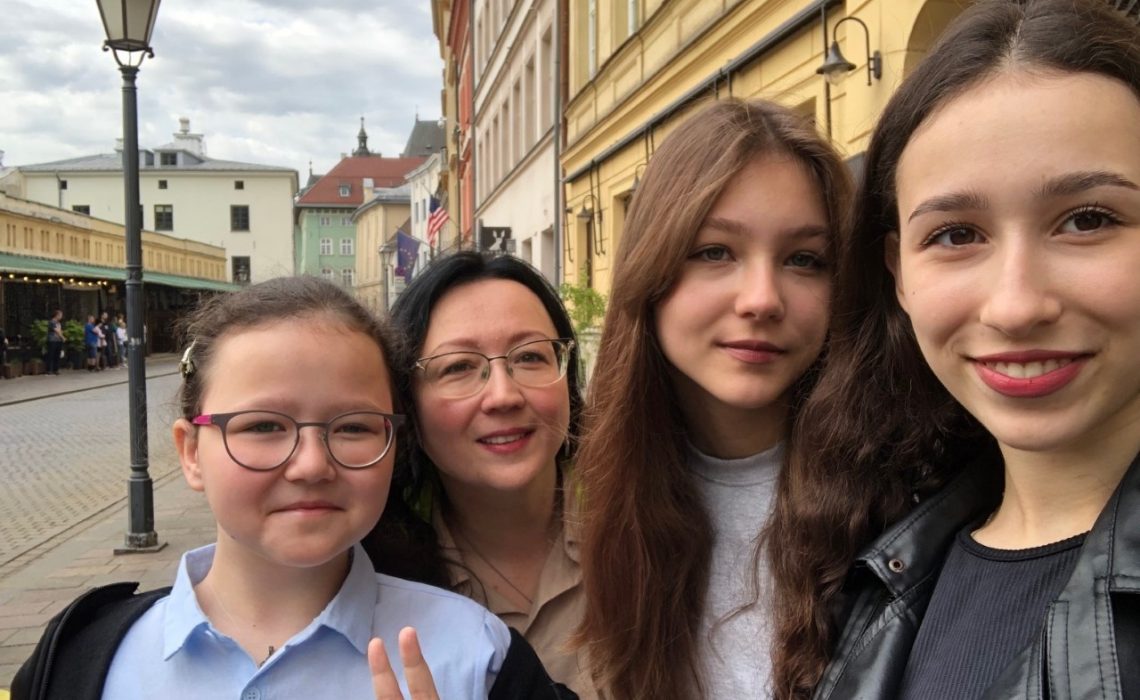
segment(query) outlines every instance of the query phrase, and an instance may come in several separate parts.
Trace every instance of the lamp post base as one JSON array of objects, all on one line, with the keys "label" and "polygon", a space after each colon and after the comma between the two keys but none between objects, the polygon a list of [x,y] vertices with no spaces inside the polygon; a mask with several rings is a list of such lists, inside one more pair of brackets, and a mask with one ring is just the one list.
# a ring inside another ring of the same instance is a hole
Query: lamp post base
[{"label": "lamp post base", "polygon": [[124,542],[123,546],[114,548],[113,555],[120,555],[140,553],[150,553],[157,552],[166,547],[167,542],[159,542],[156,532],[151,532],[142,533],[127,533],[124,538]]}]

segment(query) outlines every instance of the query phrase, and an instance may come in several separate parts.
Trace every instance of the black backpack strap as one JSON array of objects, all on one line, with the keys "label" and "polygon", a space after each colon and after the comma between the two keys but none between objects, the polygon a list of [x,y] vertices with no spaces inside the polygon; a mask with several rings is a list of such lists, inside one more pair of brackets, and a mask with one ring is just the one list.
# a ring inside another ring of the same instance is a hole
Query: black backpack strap
[{"label": "black backpack strap", "polygon": [[520,633],[510,628],[511,641],[502,666],[489,693],[488,700],[578,700],[578,696],[563,685],[552,680],[547,673],[535,651]]},{"label": "black backpack strap", "polygon": [[31,657],[20,668],[12,682],[11,700],[54,700],[59,697],[74,700],[97,700],[101,697],[109,666],[122,639],[136,620],[160,598],[169,594],[169,587],[135,595],[136,581],[108,585],[93,589],[83,594],[49,622]]}]

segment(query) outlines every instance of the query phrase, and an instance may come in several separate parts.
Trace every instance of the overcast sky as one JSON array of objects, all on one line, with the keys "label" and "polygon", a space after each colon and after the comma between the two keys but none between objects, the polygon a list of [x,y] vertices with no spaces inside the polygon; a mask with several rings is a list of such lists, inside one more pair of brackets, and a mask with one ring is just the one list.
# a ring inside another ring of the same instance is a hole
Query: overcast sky
[{"label": "overcast sky", "polygon": [[[203,133],[210,157],[294,168],[304,185],[311,159],[315,173],[324,173],[355,146],[360,116],[365,117],[370,149],[394,157],[402,150],[418,109],[421,120],[439,118],[442,62],[432,29],[429,0],[163,0],[152,39],[156,58],[144,60],[138,79],[140,147],[155,147],[169,142],[181,116],[190,118],[192,132]],[[100,49],[105,36],[95,0],[0,0],[0,147],[5,167],[111,152],[122,131],[121,78],[113,57]]]}]

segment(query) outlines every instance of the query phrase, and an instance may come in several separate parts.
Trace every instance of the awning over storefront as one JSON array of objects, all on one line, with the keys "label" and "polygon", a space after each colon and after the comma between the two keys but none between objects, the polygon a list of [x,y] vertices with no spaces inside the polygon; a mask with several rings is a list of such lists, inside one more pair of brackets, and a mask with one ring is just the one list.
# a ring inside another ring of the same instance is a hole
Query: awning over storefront
[{"label": "awning over storefront", "polygon": [[[111,280],[124,283],[126,277],[125,269],[88,265],[50,259],[4,253],[0,253],[0,280],[25,281],[24,277],[32,278],[36,276],[57,279],[78,277]],[[187,289],[209,291],[235,291],[240,289],[239,285],[223,282],[143,270],[143,282]]]}]

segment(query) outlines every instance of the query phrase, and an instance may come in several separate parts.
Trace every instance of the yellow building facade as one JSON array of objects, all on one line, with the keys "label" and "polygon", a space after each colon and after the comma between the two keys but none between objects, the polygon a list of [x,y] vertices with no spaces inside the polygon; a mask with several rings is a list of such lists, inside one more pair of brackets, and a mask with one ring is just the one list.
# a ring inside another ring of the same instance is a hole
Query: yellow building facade
[{"label": "yellow building facade", "polygon": [[[845,157],[855,159],[864,150],[877,117],[904,76],[922,58],[947,24],[971,3],[965,0],[577,0],[568,4],[567,101],[564,111],[566,139],[561,159],[565,196],[563,260],[564,281],[580,282],[608,294],[614,257],[634,187],[655,147],[677,123],[706,101],[726,97],[771,99],[809,115]],[[837,86],[830,86],[817,72],[833,37],[855,69]],[[868,58],[876,50],[881,56],[881,77],[868,76]],[[868,28],[869,42],[858,22],[846,21],[832,34],[837,22],[846,17],[858,18]]]},{"label": "yellow building facade", "polygon": [[[35,266],[34,259],[122,270],[125,266],[125,229],[122,225],[66,210],[0,194],[0,253],[28,258],[28,265]],[[142,231],[142,241],[144,274],[154,272],[206,281],[227,282],[226,255],[224,248],[149,231]],[[0,263],[0,275],[11,280],[25,277],[14,263],[6,271]],[[90,278],[84,284],[97,281],[97,275],[85,276]],[[57,278],[74,277],[60,273]],[[32,272],[33,277],[44,278]]]}]

